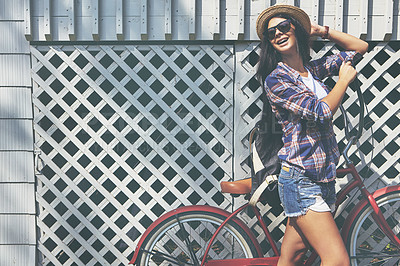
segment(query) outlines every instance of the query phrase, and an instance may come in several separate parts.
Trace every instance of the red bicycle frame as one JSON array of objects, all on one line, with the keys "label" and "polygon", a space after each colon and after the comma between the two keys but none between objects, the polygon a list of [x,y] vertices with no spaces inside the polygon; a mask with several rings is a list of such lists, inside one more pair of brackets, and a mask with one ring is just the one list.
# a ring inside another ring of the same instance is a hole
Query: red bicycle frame
[{"label": "red bicycle frame", "polygon": [[[243,221],[235,216],[250,205],[247,203],[231,213],[216,207],[208,206],[201,206],[195,205],[182,207],[165,214],[148,228],[142,236],[137,246],[130,264],[134,264],[137,258],[140,253],[143,242],[161,222],[171,217],[187,211],[205,211],[217,213],[227,218],[218,228],[210,240],[202,259],[201,266],[209,266],[228,265],[233,266],[256,265],[277,265],[280,253],[278,248],[269,231],[257,207],[251,206],[264,233],[271,246],[274,256],[270,257],[264,257],[259,244],[257,240],[249,228],[245,225]],[[373,217],[376,223],[393,243],[400,247],[400,239],[395,235],[386,221],[376,202],[377,198],[384,194],[396,191],[400,191],[400,185],[387,187],[378,190],[371,194],[365,187],[354,165],[350,163],[346,169],[337,169],[337,176],[342,177],[346,175],[351,174],[353,178],[340,191],[337,195],[336,207],[343,203],[349,193],[354,189],[358,187],[363,197],[352,210],[346,219],[341,229],[342,238],[346,244],[348,235],[352,225],[360,212],[368,204],[372,206],[374,212]],[[217,235],[221,230],[231,219],[240,226],[246,233],[249,237],[251,242],[254,243],[257,256],[257,258],[229,259],[219,260],[206,260],[209,251]],[[314,250],[303,265],[311,265],[318,256]]]},{"label": "red bicycle frame", "polygon": [[[346,242],[350,227],[356,216],[361,209],[369,203],[372,207],[374,212],[373,217],[375,221],[391,241],[400,247],[400,239],[395,235],[385,219],[375,200],[379,196],[388,192],[400,190],[400,186],[394,186],[378,190],[373,195],[366,189],[362,180],[353,164],[349,164],[347,168],[337,170],[337,176],[342,177],[348,174],[352,175],[353,179],[341,189],[337,196],[336,204],[337,208],[345,200],[347,195],[354,189],[358,187],[360,189],[363,199],[357,205],[351,215],[347,217],[342,230],[342,237],[345,243]],[[216,236],[229,220],[233,218],[244,209],[248,207],[248,203],[239,208],[228,217],[219,227],[211,238],[204,255],[200,266],[230,265],[231,266],[258,265],[276,265],[279,258],[279,251],[259,211],[255,206],[251,206],[256,216],[258,221],[264,232],[270,244],[275,256],[271,257],[253,258],[218,260],[214,260],[206,261],[207,255]],[[314,250],[304,264],[305,265],[310,265],[314,262],[318,255]],[[336,214],[337,209],[335,211]]]},{"label": "red bicycle frame", "polygon": [[377,191],[372,195],[366,188],[353,164],[349,164],[348,168],[342,169],[337,169],[337,176],[340,177],[350,173],[354,178],[338,193],[337,200],[337,206],[341,204],[345,199],[346,195],[348,195],[354,188],[359,187],[364,200],[359,202],[352,214],[346,219],[347,223],[346,222],[342,228],[342,237],[345,242],[347,241],[347,238],[350,227],[356,216],[363,207],[369,203],[372,207],[374,212],[373,217],[375,221],[383,231],[388,238],[395,244],[400,248],[400,240],[393,232],[383,215],[375,199],[381,195],[390,192],[400,190],[400,186],[393,186],[384,188]]},{"label": "red bicycle frame", "polygon": [[[259,211],[255,206],[251,206],[265,234],[272,248],[275,255],[274,257],[256,258],[237,259],[229,260],[213,260],[206,262],[206,258],[214,240],[220,231],[225,225],[228,221],[234,217],[240,212],[249,206],[248,202],[246,204],[239,208],[228,217],[218,228],[215,232],[213,236],[210,240],[202,260],[201,266],[205,265],[209,266],[214,264],[223,265],[227,264],[218,264],[223,262],[229,263],[230,266],[243,265],[258,265],[258,261],[262,261],[262,265],[276,265],[279,258],[279,251],[274,240],[273,240]],[[272,264],[266,264],[270,262]]]}]

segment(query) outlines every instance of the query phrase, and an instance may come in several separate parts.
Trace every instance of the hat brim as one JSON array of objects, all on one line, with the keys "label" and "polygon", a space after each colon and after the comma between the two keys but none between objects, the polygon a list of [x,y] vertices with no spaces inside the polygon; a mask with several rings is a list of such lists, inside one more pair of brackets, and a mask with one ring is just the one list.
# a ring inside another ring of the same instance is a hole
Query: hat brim
[{"label": "hat brim", "polygon": [[263,33],[266,27],[267,27],[266,23],[273,17],[279,14],[284,14],[289,16],[295,19],[304,27],[306,31],[311,32],[311,22],[309,16],[301,9],[297,7],[289,5],[281,4],[277,4],[264,10],[258,17],[256,23],[256,29],[258,37],[262,40],[263,38]]}]

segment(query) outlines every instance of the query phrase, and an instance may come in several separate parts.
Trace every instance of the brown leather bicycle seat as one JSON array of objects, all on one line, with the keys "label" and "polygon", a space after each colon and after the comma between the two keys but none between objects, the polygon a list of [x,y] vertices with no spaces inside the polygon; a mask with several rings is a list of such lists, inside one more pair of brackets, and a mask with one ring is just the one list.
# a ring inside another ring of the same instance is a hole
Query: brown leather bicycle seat
[{"label": "brown leather bicycle seat", "polygon": [[249,194],[251,191],[252,183],[251,178],[247,178],[245,179],[239,180],[230,182],[224,181],[220,183],[221,187],[221,191],[222,193],[239,194]]}]

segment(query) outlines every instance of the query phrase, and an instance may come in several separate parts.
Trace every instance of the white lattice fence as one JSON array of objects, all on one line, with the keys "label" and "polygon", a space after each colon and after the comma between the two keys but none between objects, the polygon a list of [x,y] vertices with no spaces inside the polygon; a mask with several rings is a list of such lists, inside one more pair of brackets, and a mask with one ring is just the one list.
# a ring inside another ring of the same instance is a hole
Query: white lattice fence
[{"label": "white lattice fence", "polygon": [[199,204],[218,205],[226,209],[231,203],[229,196],[225,197],[218,190],[220,180],[231,178],[232,172],[233,100],[233,61],[232,46],[70,46],[32,47],[35,117],[36,146],[42,151],[40,157],[45,165],[38,177],[37,199],[40,207],[38,223],[41,233],[39,248],[44,256],[43,264],[69,264],[74,262],[81,265],[108,264],[126,264],[141,233],[161,214],[182,205]]},{"label": "white lattice fence", "polygon": [[[261,93],[259,84],[254,77],[258,54],[258,43],[241,43],[234,45],[170,45],[32,46],[32,72],[34,91],[36,146],[41,150],[42,170],[37,176],[38,226],[41,233],[38,247],[43,256],[43,265],[89,265],[126,264],[131,257],[135,244],[148,225],[163,213],[181,205],[208,204],[228,209],[232,207],[231,197],[219,193],[219,181],[247,177],[249,172],[248,163],[248,134],[259,117],[262,105],[258,98]],[[399,152],[399,48],[397,43],[372,43],[373,48],[357,66],[368,108],[366,130],[356,150],[352,150],[352,158],[366,178],[366,183],[373,189],[387,184],[398,183],[400,179]],[[264,205],[263,212],[275,239],[281,239],[284,230],[282,210],[273,210]],[[358,112],[355,92],[349,90],[344,105],[354,126]],[[331,43],[316,42],[313,58],[338,51]],[[343,124],[341,119],[336,119],[335,128],[341,149],[344,144]],[[242,216],[256,232],[261,232],[250,213]],[[263,235],[257,235],[265,252],[270,252]],[[344,178],[338,181],[338,188],[348,180]],[[233,205],[238,206],[243,201],[240,197]],[[338,220],[343,220],[347,214],[346,209]],[[327,79],[326,83],[333,84],[336,79]]]}]

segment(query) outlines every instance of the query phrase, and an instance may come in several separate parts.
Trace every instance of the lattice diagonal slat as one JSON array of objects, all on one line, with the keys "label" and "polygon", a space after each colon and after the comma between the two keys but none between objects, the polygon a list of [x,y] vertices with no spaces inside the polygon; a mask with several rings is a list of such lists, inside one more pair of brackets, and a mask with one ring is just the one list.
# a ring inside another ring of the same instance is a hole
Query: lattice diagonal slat
[{"label": "lattice diagonal slat", "polygon": [[37,197],[40,208],[38,215],[38,226],[41,232],[39,247],[44,265],[66,265],[75,263],[79,265],[126,265],[140,236],[149,225],[163,213],[181,205],[200,204],[217,205],[227,209],[231,204],[230,197],[219,192],[219,180],[232,178],[233,96],[233,47],[221,45],[215,46],[187,46],[181,45],[159,46],[78,46],[32,46],[32,76],[34,83],[35,129],[36,137],[35,144],[41,151],[40,157],[44,166],[38,177]]}]

